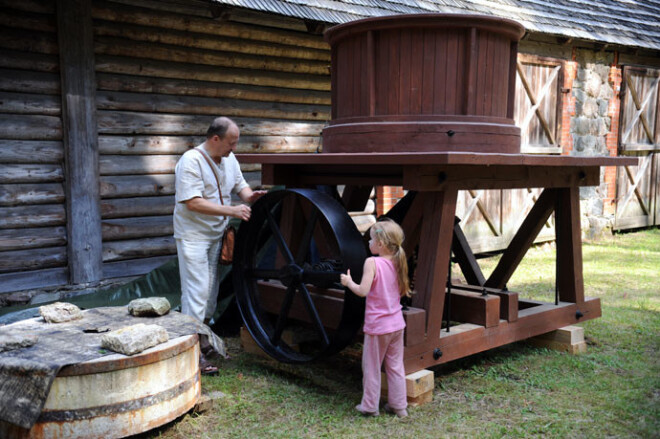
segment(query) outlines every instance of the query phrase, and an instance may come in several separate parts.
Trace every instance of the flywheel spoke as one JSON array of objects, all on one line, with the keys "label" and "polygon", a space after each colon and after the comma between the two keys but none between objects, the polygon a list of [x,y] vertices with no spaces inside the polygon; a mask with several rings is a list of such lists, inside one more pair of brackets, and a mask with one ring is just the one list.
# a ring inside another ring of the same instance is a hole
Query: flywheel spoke
[{"label": "flywheel spoke", "polygon": [[252,269],[247,271],[246,275],[249,277],[262,280],[279,279],[281,276],[281,270],[275,269],[264,269],[258,268],[256,269]]},{"label": "flywheel spoke", "polygon": [[314,230],[316,226],[318,215],[318,210],[315,208],[313,208],[308,222],[305,229],[300,244],[296,257],[296,263],[300,265],[304,262],[308,254]]},{"label": "flywheel spoke", "polygon": [[324,326],[317,311],[310,294],[308,290],[304,284],[300,284],[300,291],[302,296],[304,300],[304,303],[311,318],[322,340],[321,340],[324,347],[328,346],[330,343],[330,341]]},{"label": "flywheel spoke", "polygon": [[279,227],[270,210],[271,209],[266,209],[267,221],[270,227],[278,247],[285,258],[286,258],[286,262],[290,264],[294,262],[294,258],[290,250],[287,245]]},{"label": "flywheel spoke", "polygon": [[275,329],[270,339],[272,344],[277,345],[281,338],[281,335],[285,327],[286,321],[295,295],[296,289],[295,285],[293,284],[287,288],[282,306],[279,313],[276,324]]}]

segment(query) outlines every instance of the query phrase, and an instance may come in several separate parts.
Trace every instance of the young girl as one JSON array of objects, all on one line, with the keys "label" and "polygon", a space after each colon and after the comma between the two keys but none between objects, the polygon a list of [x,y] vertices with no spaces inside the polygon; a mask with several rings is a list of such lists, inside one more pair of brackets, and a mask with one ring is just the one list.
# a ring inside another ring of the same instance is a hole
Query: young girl
[{"label": "young girl", "polygon": [[401,310],[400,297],[409,295],[408,267],[405,253],[401,246],[404,238],[404,233],[400,226],[391,220],[377,222],[370,230],[369,250],[377,257],[367,258],[364,264],[363,274],[360,284],[355,283],[350,276],[350,270],[341,276],[341,283],[357,295],[366,298],[366,305],[363,331],[365,335],[362,360],[363,376],[363,395],[361,403],[355,409],[365,415],[378,416],[381,382],[381,366],[384,360],[388,386],[388,402],[383,409],[387,412],[393,413],[400,417],[407,416],[407,401],[403,354],[404,350],[403,335],[405,324]]}]

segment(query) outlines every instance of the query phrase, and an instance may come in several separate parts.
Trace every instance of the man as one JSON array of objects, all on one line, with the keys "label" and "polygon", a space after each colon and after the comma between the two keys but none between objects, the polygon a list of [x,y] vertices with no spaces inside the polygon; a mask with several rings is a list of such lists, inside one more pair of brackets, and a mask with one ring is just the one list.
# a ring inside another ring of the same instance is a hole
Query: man
[{"label": "man", "polygon": [[[239,139],[239,127],[227,117],[219,117],[214,120],[207,131],[206,141],[183,154],[175,169],[176,178],[175,182],[176,202],[174,213],[174,237],[176,241],[182,290],[181,305],[182,313],[208,323],[215,310],[219,285],[218,272],[218,257],[222,237],[230,216],[246,221],[250,218],[251,210],[249,206],[244,204],[232,206],[230,194],[235,192],[244,202],[252,203],[267,191],[253,191],[243,177],[237,160],[233,154]],[[218,190],[218,180],[221,186],[221,195]],[[209,164],[204,155],[211,159]]]}]

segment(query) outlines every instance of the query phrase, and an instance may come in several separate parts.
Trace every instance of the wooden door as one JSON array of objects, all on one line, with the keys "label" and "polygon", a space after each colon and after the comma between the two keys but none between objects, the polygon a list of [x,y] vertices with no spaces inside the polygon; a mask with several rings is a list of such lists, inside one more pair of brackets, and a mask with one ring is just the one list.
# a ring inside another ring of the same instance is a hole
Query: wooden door
[{"label": "wooden door", "polygon": [[517,69],[514,119],[521,130],[521,153],[561,153],[560,141],[561,129],[561,99],[560,88],[563,81],[562,64],[560,60],[522,54],[518,55]]},{"label": "wooden door", "polygon": [[460,225],[474,253],[480,253],[502,249],[506,247],[507,242],[502,221],[502,190],[466,190],[459,192],[457,203],[456,214],[461,220]]},{"label": "wooden door", "polygon": [[617,168],[617,189],[615,229],[618,230],[650,226],[658,223],[658,180],[659,180],[657,151],[660,151],[660,134],[658,128],[658,101],[660,77],[660,69],[647,69],[625,66],[623,72],[622,102],[619,138],[619,155],[639,156],[639,165],[621,167]]}]

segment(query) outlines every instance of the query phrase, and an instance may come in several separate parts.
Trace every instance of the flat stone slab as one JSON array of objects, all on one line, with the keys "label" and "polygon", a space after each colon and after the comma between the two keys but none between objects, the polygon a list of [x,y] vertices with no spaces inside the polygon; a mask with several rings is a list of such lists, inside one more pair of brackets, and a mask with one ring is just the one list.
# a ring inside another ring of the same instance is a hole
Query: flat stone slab
[{"label": "flat stone slab", "polygon": [[51,304],[42,306],[38,309],[40,314],[47,323],[62,323],[82,319],[82,315],[81,311],[77,306],[70,303],[62,302],[58,302]]},{"label": "flat stone slab", "polygon": [[104,334],[101,338],[101,347],[116,352],[126,355],[134,355],[154,346],[168,341],[169,337],[167,332],[163,326],[139,323],[135,325],[129,326]]},{"label": "flat stone slab", "polygon": [[32,346],[37,343],[38,339],[38,335],[31,335],[19,334],[17,335],[0,333],[0,353],[2,352],[14,350]]},{"label": "flat stone slab", "polygon": [[143,298],[132,300],[128,305],[129,314],[136,316],[148,317],[151,316],[161,316],[167,314],[172,307],[166,297],[151,297],[147,298]]}]

